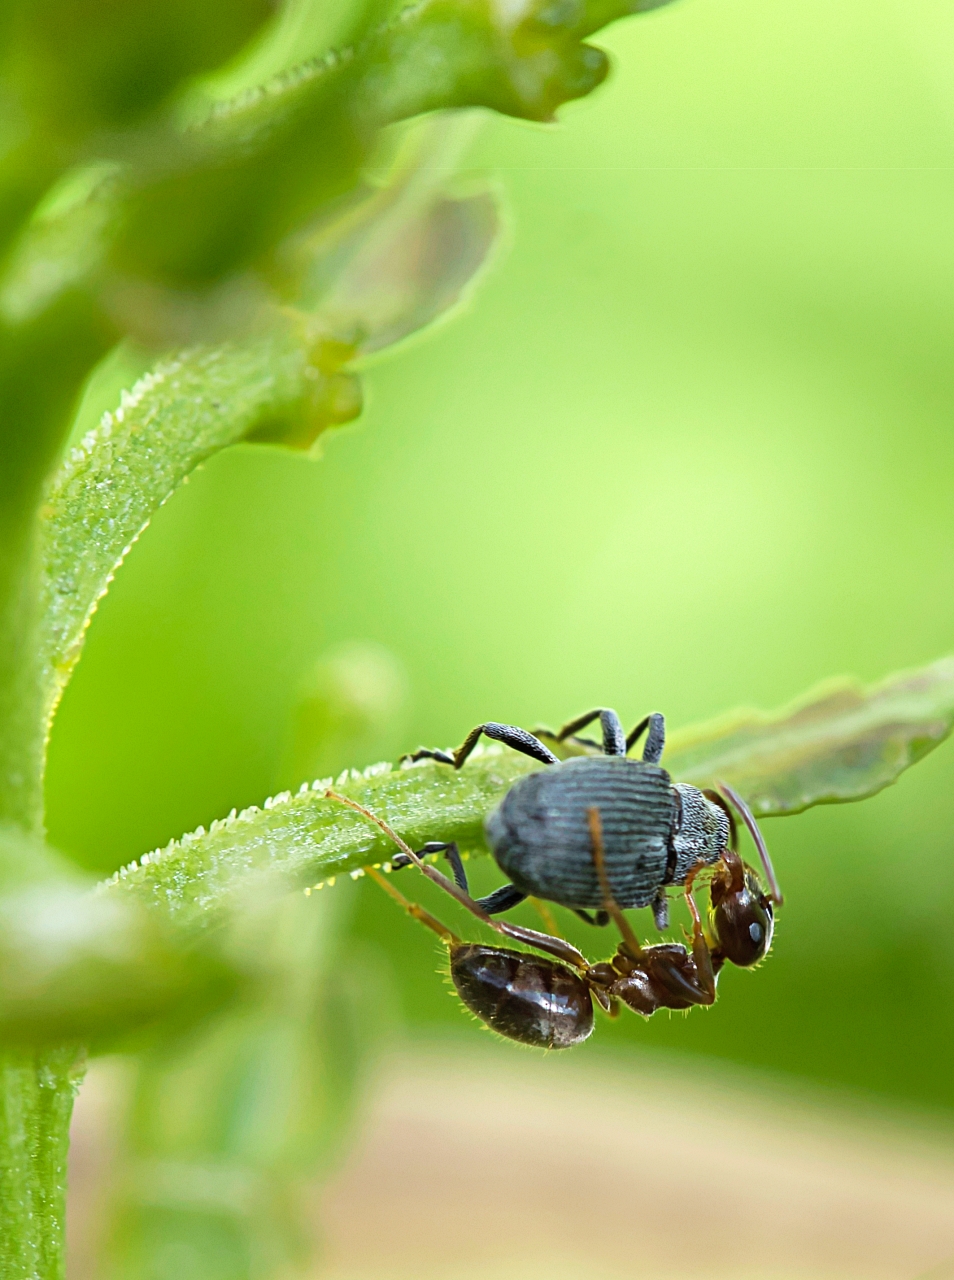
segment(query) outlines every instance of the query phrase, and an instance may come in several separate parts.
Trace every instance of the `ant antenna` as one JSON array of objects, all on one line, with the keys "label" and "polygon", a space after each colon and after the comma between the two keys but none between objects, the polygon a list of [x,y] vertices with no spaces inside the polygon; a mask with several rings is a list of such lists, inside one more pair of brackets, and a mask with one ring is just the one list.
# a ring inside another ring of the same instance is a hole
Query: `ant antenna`
[{"label": "ant antenna", "polygon": [[583,954],[565,940],[524,927],[492,919],[470,896],[435,868],[425,863],[392,829],[386,822],[358,802],[329,789],[323,797],[341,803],[362,815],[376,825],[422,872],[425,876],[440,887],[480,921],[502,935],[548,953],[584,972],[590,967]]},{"label": "ant antenna", "polygon": [[592,845],[592,857],[603,898],[603,906],[617,926],[627,946],[632,952],[633,960],[642,956],[643,951],[628,921],[614,898],[606,871],[601,816],[598,808],[590,807],[587,811],[587,815]]},{"label": "ant antenna", "polygon": [[774,870],[766,844],[754,816],[746,803],[738,793],[725,782],[720,781],[715,785],[739,812],[758,850],[773,901],[780,907],[784,901]]},{"label": "ant antenna", "polygon": [[374,867],[370,866],[364,869],[368,875],[412,917],[436,933],[447,946],[451,947],[460,945],[461,939],[435,917],[419,905],[410,901]]}]

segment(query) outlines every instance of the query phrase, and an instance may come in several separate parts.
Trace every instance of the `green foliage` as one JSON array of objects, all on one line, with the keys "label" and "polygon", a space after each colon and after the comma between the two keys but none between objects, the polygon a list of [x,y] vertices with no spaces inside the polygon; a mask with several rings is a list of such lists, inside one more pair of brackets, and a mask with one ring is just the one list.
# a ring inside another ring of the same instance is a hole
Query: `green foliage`
[{"label": "green foliage", "polygon": [[11,0],[6,19],[9,56],[6,73],[37,127],[49,137],[67,144],[93,131],[129,127],[160,105],[185,77],[211,70],[240,49],[270,15],[268,0],[217,0],[197,6],[185,0],[134,0],[133,4],[117,0],[83,0],[79,3],[65,3],[61,0]]},{"label": "green foliage", "polygon": [[[0,23],[0,445],[0,817],[22,834],[10,847],[30,877],[37,868],[29,839],[43,833],[43,767],[52,713],[79,655],[86,625],[113,572],[154,511],[205,457],[243,438],[308,448],[325,427],[352,419],[362,404],[352,362],[424,325],[455,302],[488,253],[498,229],[494,203],[487,193],[446,194],[426,166],[446,150],[447,128],[438,122],[414,159],[398,161],[387,185],[377,189],[362,176],[385,127],[425,112],[482,105],[532,119],[549,119],[561,103],[590,91],[606,74],[606,57],[583,42],[594,28],[631,11],[629,6],[527,7],[504,14],[480,0],[432,0],[400,11],[358,4],[336,26],[350,42],[337,51],[322,46],[318,4],[297,5],[297,22],[313,29],[304,63],[279,54],[289,28],[259,0],[207,5],[42,2],[6,5]],[[138,914],[47,875],[5,897],[7,984],[0,1019],[9,1037],[37,1041],[84,1025],[93,1037],[152,1018],[195,992],[200,955],[171,942]],[[51,1172],[45,1209],[37,1210],[26,1164],[12,1157],[3,1164],[0,1197],[13,1216],[0,1241],[4,1275],[61,1273],[61,1177]],[[8,1072],[7,1146],[22,1145],[35,1121],[42,1151],[63,1153],[70,1093],[52,1067],[54,1056]],[[75,402],[95,363],[121,338],[152,354],[156,365],[56,469]],[[217,100],[214,78],[195,79],[216,69],[238,96]],[[38,959],[41,938],[53,928],[63,945]],[[247,72],[272,62],[272,74],[257,86]]]},{"label": "green foliage", "polygon": [[918,671],[899,673],[866,690],[855,681],[831,681],[779,713],[740,712],[673,736],[666,763],[679,778],[705,786],[723,778],[742,793],[760,817],[800,812],[815,804],[861,799],[877,793],[946,738],[954,722],[954,660],[948,657]]},{"label": "green foliage", "polygon": [[[87,626],[115,571],[158,507],[209,457],[239,441],[311,450],[325,429],[352,420],[362,409],[358,362],[434,322],[463,296],[497,240],[500,218],[491,192],[446,185],[472,129],[474,106],[540,122],[605,79],[607,55],[585,42],[598,27],[664,0],[526,0],[508,8],[483,0],[428,0],[406,7],[368,0],[328,16],[319,0],[294,0],[273,18],[263,0],[206,2],[14,0],[0,15],[0,1030],[0,1273],[53,1280],[61,1275],[66,1132],[84,1050],[137,1043],[136,1107],[114,1206],[114,1274],[182,1275],[180,1243],[195,1275],[264,1276],[306,1268],[309,1247],[295,1204],[303,1180],[330,1158],[382,1019],[360,1020],[369,1000],[366,961],[342,965],[337,948],[348,904],[294,892],[390,857],[379,831],[325,799],[323,782],[214,823],[125,869],[97,891],[43,843],[43,770],[51,720],[80,654]],[[667,759],[677,777],[734,782],[765,815],[873,794],[944,738],[954,715],[951,660],[864,692],[844,685],[770,718],[741,714],[675,737]],[[339,786],[390,821],[412,843],[451,838],[479,851],[485,815],[532,762],[491,749],[456,774],[435,764],[350,774]],[[287,768],[300,777],[330,755],[343,764],[386,736],[382,727],[399,700],[400,673],[385,671],[369,702],[360,692],[376,658],[320,665],[302,699]],[[148,370],[93,429],[67,444],[74,407],[110,349]],[[385,177],[369,177],[404,122],[430,112],[434,119],[409,131]]]},{"label": "green foliage", "polygon": [[[918,672],[901,673],[864,692],[848,681],[826,686],[779,713],[740,712],[676,733],[662,761],[675,779],[710,786],[723,779],[737,788],[759,817],[803,810],[815,804],[863,799],[888,785],[947,736],[954,725],[954,659],[944,659]],[[387,861],[394,851],[382,833],[357,814],[324,797],[333,780],[324,779],[218,821],[117,872],[110,883],[114,891],[160,907],[182,921],[213,918],[218,909],[230,909],[237,888],[257,873],[281,876],[290,887],[304,887]],[[484,851],[483,821],[517,779],[541,767],[536,761],[493,744],[475,752],[460,771],[429,761],[394,769],[386,763],[341,776],[334,787],[384,819],[412,848],[433,840],[454,840],[467,850]]]},{"label": "green foliage", "polygon": [[37,637],[48,720],[80,653],[85,627],[117,566],[156,510],[201,462],[225,446],[247,438],[308,448],[326,427],[350,420],[361,410],[360,386],[345,366],[357,355],[372,353],[422,327],[455,303],[494,243],[498,225],[495,204],[485,191],[462,197],[447,197],[434,175],[434,162],[452,155],[461,136],[461,121],[436,121],[404,160],[388,187],[359,189],[346,207],[288,244],[283,251],[283,275],[297,280],[304,309],[257,316],[254,327],[265,330],[219,346],[198,346],[154,367],[68,455],[51,479],[40,515],[41,605]]},{"label": "green foliage", "polygon": [[379,1007],[380,975],[353,951],[344,962],[338,940],[347,914],[343,896],[312,900],[292,894],[245,918],[240,945],[260,974],[253,994],[224,1010],[187,1038],[168,1037],[138,1058],[128,1135],[113,1177],[108,1275],[166,1277],[219,1275],[264,1277],[307,1272],[314,1248],[302,1186],[325,1172],[349,1123],[377,1042],[387,1025]]},{"label": "green foliage", "polygon": [[137,903],[112,901],[66,861],[41,845],[28,843],[14,827],[0,832],[0,1023],[0,1043],[26,1048],[72,1041],[101,1049],[129,1039],[130,1032],[164,1021],[179,1028],[223,1003],[252,971],[182,930],[172,930],[159,913],[146,911]]}]

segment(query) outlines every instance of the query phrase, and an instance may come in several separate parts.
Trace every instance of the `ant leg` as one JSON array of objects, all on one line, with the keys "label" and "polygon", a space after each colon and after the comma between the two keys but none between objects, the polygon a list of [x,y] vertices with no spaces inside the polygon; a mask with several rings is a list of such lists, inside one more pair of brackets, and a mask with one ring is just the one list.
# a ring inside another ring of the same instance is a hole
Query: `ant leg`
[{"label": "ant leg", "polygon": [[409,901],[375,868],[370,866],[364,869],[368,875],[411,916],[437,934],[447,946],[460,945],[461,940],[448,928],[418,904]]},{"label": "ant leg", "polygon": [[619,718],[616,712],[610,709],[598,708],[582,715],[563,725],[554,737],[560,742],[576,735],[578,731],[583,729],[598,718],[602,729],[602,748],[604,755],[626,755],[626,741]]},{"label": "ant leg", "polygon": [[[417,851],[419,857],[430,854],[444,852],[447,860],[450,865],[455,883],[465,893],[469,892],[468,880],[461,859],[457,842],[428,842],[423,848]],[[412,860],[402,853],[398,853],[391,860],[392,871],[402,869],[412,864]]]},{"label": "ant leg", "polygon": [[425,759],[434,759],[460,769],[475,747],[482,734],[545,764],[558,763],[557,757],[532,734],[518,727],[494,722],[486,722],[474,728],[459,748],[451,754],[440,750],[422,748],[400,759],[414,761]]},{"label": "ant leg", "polygon": [[614,922],[622,935],[625,944],[633,959],[638,959],[643,955],[643,951],[629,923],[613,896],[606,871],[601,818],[598,808],[590,807],[587,811],[587,815],[592,845],[592,857],[603,897],[603,908]]},{"label": "ant leg", "polygon": [[358,802],[329,789],[324,794],[325,798],[341,803],[360,814],[377,826],[425,876],[440,887],[479,920],[502,935],[535,948],[571,965],[583,973],[588,972],[590,966],[580,951],[565,940],[525,927],[494,919],[481,908],[476,901],[434,867],[423,862],[419,857],[393,830],[387,823]]},{"label": "ant leg", "polygon": [[692,919],[692,953],[698,975],[700,990],[707,998],[698,1003],[713,1004],[716,997],[716,977],[712,961],[712,956],[704,932],[698,909],[692,894],[692,885],[698,873],[705,864],[699,862],[689,873],[685,882],[684,891],[686,900]]}]

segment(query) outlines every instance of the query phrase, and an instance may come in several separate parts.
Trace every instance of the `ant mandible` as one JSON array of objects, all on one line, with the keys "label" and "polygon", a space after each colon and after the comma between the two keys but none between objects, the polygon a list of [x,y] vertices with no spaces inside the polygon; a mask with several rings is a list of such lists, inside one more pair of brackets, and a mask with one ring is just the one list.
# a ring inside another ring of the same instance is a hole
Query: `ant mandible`
[{"label": "ant mandible", "polygon": [[620,931],[622,939],[612,960],[591,965],[573,945],[561,938],[491,917],[468,893],[423,860],[382,819],[360,804],[329,789],[325,797],[348,806],[377,825],[420,870],[474,916],[500,934],[544,954],[464,941],[422,906],[410,901],[372,866],[364,870],[412,917],[434,932],[449,950],[451,980],[466,1007],[491,1029],[504,1037],[533,1047],[566,1048],[586,1040],[594,1029],[593,999],[613,1018],[621,1003],[647,1018],[661,1008],[684,1010],[694,1005],[713,1005],[719,972],[726,962],[748,968],[762,959],[770,947],[774,925],[773,907],[755,871],[744,863],[735,849],[726,849],[711,879],[708,927],[704,929],[691,889],[700,866],[687,877],[684,891],[692,922],[691,949],[673,942],[642,947],[612,893],[606,871],[601,817],[597,807],[587,810],[593,863],[602,893],[603,907]]}]

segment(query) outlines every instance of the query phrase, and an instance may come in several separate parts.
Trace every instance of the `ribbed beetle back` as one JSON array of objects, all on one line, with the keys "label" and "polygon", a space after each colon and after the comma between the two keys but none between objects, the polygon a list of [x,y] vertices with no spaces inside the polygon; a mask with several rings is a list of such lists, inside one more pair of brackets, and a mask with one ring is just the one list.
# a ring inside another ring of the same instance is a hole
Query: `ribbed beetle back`
[{"label": "ribbed beetle back", "polygon": [[587,809],[597,807],[602,821],[606,867],[615,898],[622,907],[647,906],[665,877],[669,841],[675,817],[676,801],[668,772],[657,766],[619,757],[585,757],[553,765],[518,781],[486,822],[486,835],[499,865],[518,888],[527,893],[571,907],[600,908],[602,897],[594,868]]}]

